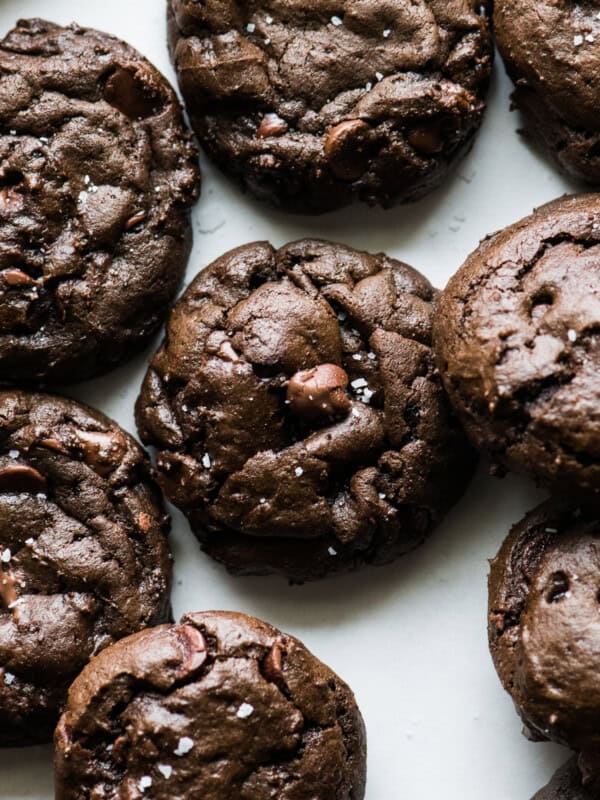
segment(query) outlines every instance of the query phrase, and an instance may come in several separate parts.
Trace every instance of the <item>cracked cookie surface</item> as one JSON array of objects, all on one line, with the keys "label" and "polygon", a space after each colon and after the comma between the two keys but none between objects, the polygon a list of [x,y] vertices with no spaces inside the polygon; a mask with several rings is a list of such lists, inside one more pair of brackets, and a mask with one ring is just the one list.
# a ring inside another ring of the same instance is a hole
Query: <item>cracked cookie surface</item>
[{"label": "cracked cookie surface", "polygon": [[250,244],[227,253],[199,274],[173,309],[165,340],[151,363],[137,405],[137,422],[142,440],[156,447],[159,478],[168,497],[185,512],[205,551],[239,575],[278,572],[301,582],[369,563],[386,563],[420,544],[462,493],[473,472],[475,458],[451,413],[435,368],[430,343],[435,291],[424,277],[403,263],[323,241],[303,240],[276,250],[266,242]]},{"label": "cracked cookie surface", "polygon": [[159,327],[179,287],[191,243],[189,210],[198,193],[197,152],[185,127],[176,94],[160,73],[134,49],[109,35],[73,25],[65,29],[40,19],[23,20],[0,43],[0,381],[73,382],[107,371],[135,353]]},{"label": "cracked cookie surface", "polygon": [[131,800],[148,796],[156,799],[253,800],[363,800],[366,774],[366,741],[363,721],[350,688],[318,660],[299,641],[254,618],[232,612],[201,612],[186,615],[178,625],[162,626],[131,636],[105,651],[88,666],[70,689],[68,704],[56,732],[56,800]]},{"label": "cracked cookie surface", "polygon": [[552,156],[564,171],[588,183],[600,185],[600,112],[597,101],[600,91],[600,55],[598,49],[600,38],[600,21],[597,3],[592,0],[574,3],[570,0],[494,0],[494,30],[497,43],[509,73],[516,85],[512,99],[524,116],[526,132]]},{"label": "cracked cookie surface", "polygon": [[0,745],[19,745],[50,741],[69,685],[90,657],[113,642],[145,627],[169,620],[171,563],[167,539],[168,521],[148,457],[134,439],[103,415],[73,401],[55,396],[8,391],[0,393]]},{"label": "cracked cookie surface", "polygon": [[600,510],[598,502],[583,504],[566,501],[547,501],[528,514],[514,527],[491,566],[489,585],[489,645],[496,669],[504,687],[510,694],[531,738],[535,740],[553,740],[581,753],[597,754],[599,746],[600,695],[597,678],[600,655]]},{"label": "cracked cookie surface", "polygon": [[301,3],[297,0],[219,1],[169,0],[169,36],[172,55],[192,123],[206,152],[225,171],[256,196],[291,211],[319,213],[346,205],[355,199],[385,206],[418,198],[438,185],[456,160],[467,151],[482,120],[493,52],[486,14],[488,4],[471,0],[320,0]]},{"label": "cracked cookie surface", "polygon": [[489,455],[496,466],[527,473],[544,484],[582,488],[593,493],[600,491],[600,269],[600,196],[582,195],[559,200],[542,207],[528,217],[485,240],[451,280],[442,295],[434,327],[434,339],[440,370],[448,393],[474,444]]}]

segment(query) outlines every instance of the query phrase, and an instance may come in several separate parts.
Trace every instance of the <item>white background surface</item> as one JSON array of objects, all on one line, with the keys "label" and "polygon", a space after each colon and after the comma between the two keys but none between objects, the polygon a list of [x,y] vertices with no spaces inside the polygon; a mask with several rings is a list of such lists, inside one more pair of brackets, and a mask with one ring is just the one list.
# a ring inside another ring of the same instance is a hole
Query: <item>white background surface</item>
[{"label": "white background surface", "polygon": [[[568,755],[558,747],[529,743],[520,735],[520,724],[493,670],[486,643],[486,560],[494,555],[510,525],[543,496],[526,480],[512,477],[500,482],[488,476],[484,465],[461,503],[423,549],[391,566],[292,589],[281,579],[233,579],[201,553],[183,518],[175,511],[172,542],[176,560],[175,613],[213,608],[242,610],[256,615],[299,637],[354,688],[366,721],[369,740],[368,800],[528,800]],[[288,216],[252,202],[205,165],[203,192],[193,218],[195,242],[186,280],[227,249],[257,239],[270,239],[276,246],[303,236],[320,236],[398,257],[424,272],[440,288],[483,236],[529,213],[533,208],[573,188],[517,136],[518,116],[509,113],[509,84],[498,60],[485,124],[473,151],[441,190],[418,204],[383,212],[359,206],[316,219]],[[0,0],[0,31],[6,32],[19,17],[42,16],[61,23],[77,22],[111,32],[132,43],[174,81],[165,43],[165,0]],[[51,749],[0,751],[0,797],[4,800],[49,800],[52,796]],[[70,389],[68,393],[97,407],[134,432],[133,407],[149,352],[107,377]]]}]

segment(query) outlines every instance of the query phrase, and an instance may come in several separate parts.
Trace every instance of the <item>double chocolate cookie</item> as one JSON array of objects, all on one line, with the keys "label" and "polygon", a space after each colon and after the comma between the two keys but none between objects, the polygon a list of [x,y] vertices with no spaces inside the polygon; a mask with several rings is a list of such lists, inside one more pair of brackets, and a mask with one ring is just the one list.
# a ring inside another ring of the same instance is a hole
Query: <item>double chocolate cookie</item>
[{"label": "double chocolate cookie", "polygon": [[371,255],[336,244],[307,239],[276,250],[267,243],[254,243],[229,252],[199,274],[176,305],[169,320],[166,339],[152,361],[136,409],[141,439],[157,448],[160,481],[169,498],[183,510],[206,551],[236,574],[282,573],[296,581],[310,580],[368,563],[386,563],[420,544],[464,491],[476,461],[450,411],[437,374],[430,345],[435,291],[424,277],[408,266],[383,255]]},{"label": "double chocolate cookie", "polygon": [[494,25],[497,43],[509,73],[517,86],[512,98],[524,116],[527,133],[555,159],[564,171],[589,183],[600,184],[600,109],[597,102],[600,91],[600,21],[598,5],[590,0],[576,3],[566,0],[494,0]]},{"label": "double chocolate cookie", "polygon": [[352,692],[331,670],[316,659],[299,641],[254,618],[235,613],[207,612],[186,615],[178,625],[158,627],[130,637],[102,652],[75,681],[70,690],[67,706],[56,731],[56,800],[83,800],[87,798],[126,798],[232,800],[363,800],[366,774],[366,742],[363,722]]},{"label": "double chocolate cookie", "polygon": [[22,22],[0,42],[0,381],[73,382],[110,369],[137,351],[159,327],[180,284],[191,243],[189,210],[198,193],[197,153],[185,126],[175,93],[161,74],[133,48],[108,35],[73,25],[65,28],[36,19]]},{"label": "double chocolate cookie", "polygon": [[170,557],[167,541],[168,522],[147,456],[133,439],[105,416],[64,398],[19,392],[0,392],[0,746],[50,741],[69,685],[91,656],[118,639],[141,629],[169,619]]},{"label": "double chocolate cookie", "polygon": [[341,0],[324,3],[299,3],[294,0],[199,2],[192,0],[169,0],[169,36],[172,56],[193,125],[208,155],[227,173],[256,196],[292,211],[318,213],[343,206],[356,199],[386,206],[420,197],[442,182],[452,164],[467,151],[481,122],[493,53],[486,12],[489,3],[478,0],[385,0]]},{"label": "double chocolate cookie", "polygon": [[531,800],[596,800],[598,793],[592,788],[588,788],[583,785],[582,776],[578,767],[576,758],[572,758],[560,769],[555,774],[549,784],[537,793]]},{"label": "double chocolate cookie", "polygon": [[554,740],[588,756],[600,751],[600,691],[598,680],[600,665],[600,504],[578,505],[571,501],[549,501],[528,514],[512,531],[492,564],[489,585],[489,640],[492,656],[501,681],[510,694],[531,738]]},{"label": "double chocolate cookie", "polygon": [[485,240],[450,281],[441,298],[434,326],[434,337],[440,370],[448,392],[475,446],[488,453],[497,467],[525,472],[546,484],[555,484],[562,490],[575,487],[594,492],[600,491],[600,235],[600,195],[582,195],[551,202],[523,220]]}]

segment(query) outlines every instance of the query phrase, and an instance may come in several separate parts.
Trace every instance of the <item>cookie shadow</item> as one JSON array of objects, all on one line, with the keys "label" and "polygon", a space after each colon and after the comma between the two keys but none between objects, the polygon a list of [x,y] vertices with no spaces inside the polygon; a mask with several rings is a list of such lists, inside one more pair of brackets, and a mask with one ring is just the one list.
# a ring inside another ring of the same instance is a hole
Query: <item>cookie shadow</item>
[{"label": "cookie shadow", "polygon": [[[281,577],[238,578],[230,576],[223,568],[211,562],[213,569],[220,573],[213,578],[220,584],[232,610],[241,610],[265,619],[289,631],[314,627],[324,628],[356,623],[372,617],[380,607],[409,603],[413,594],[427,590],[440,597],[443,606],[449,594],[465,580],[478,581],[481,589],[481,605],[477,612],[485,616],[487,562],[496,552],[508,531],[498,520],[509,514],[516,523],[526,511],[534,507],[545,496],[527,480],[512,476],[501,481],[486,475],[486,466],[482,465],[465,495],[430,538],[421,547],[392,564],[381,567],[366,567],[359,571],[306,584],[291,586]],[[189,542],[184,545],[185,551],[177,552],[182,540],[178,536],[175,545],[176,568],[179,561],[190,557],[188,552]],[[210,595],[202,597],[203,608],[212,608]],[[200,554],[202,561],[209,560],[207,556]],[[202,571],[207,564],[198,564]]]},{"label": "cookie shadow", "polygon": [[[37,800],[45,797],[50,798],[53,794],[52,747],[48,745],[28,748],[13,748],[0,750],[0,773],[2,777],[2,787],[1,796],[13,800]],[[28,776],[25,784],[23,776]]]}]

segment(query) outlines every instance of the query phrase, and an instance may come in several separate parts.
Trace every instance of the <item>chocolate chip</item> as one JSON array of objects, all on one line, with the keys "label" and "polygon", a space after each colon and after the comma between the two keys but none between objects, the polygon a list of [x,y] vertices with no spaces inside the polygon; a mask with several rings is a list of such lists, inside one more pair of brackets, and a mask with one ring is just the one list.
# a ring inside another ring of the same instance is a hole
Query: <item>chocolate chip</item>
[{"label": "chocolate chip", "polygon": [[324,148],[325,155],[328,160],[330,168],[337,177],[343,180],[353,180],[358,178],[364,173],[367,163],[365,151],[369,129],[368,124],[358,119],[343,121],[329,131]]},{"label": "chocolate chip", "polygon": [[18,287],[21,286],[31,286],[35,284],[35,280],[20,269],[9,269],[3,271],[1,274],[4,281],[10,286]]},{"label": "chocolate chip", "polygon": [[143,531],[147,533],[150,528],[152,520],[150,516],[146,512],[141,512],[138,516],[137,520],[139,528]]},{"label": "chocolate chip", "polygon": [[46,481],[42,474],[32,467],[20,464],[6,465],[0,468],[0,492],[7,493],[25,493],[23,492],[37,493],[44,492],[46,488]]},{"label": "chocolate chip", "polygon": [[10,608],[14,602],[15,603],[18,598],[16,590],[16,581],[12,575],[8,572],[0,571],[0,600],[5,608]]},{"label": "chocolate chip", "polygon": [[260,138],[264,138],[283,135],[288,129],[288,124],[280,117],[274,113],[268,113],[263,118],[257,130],[256,135]]},{"label": "chocolate chip", "polygon": [[5,186],[0,189],[0,209],[13,210],[22,205],[22,195],[11,187]]},{"label": "chocolate chip", "polygon": [[408,141],[413,148],[417,151],[428,155],[432,155],[443,151],[444,142],[439,127],[435,126],[420,126],[412,129],[407,136]]},{"label": "chocolate chip", "polygon": [[133,216],[128,219],[125,225],[126,230],[130,230],[141,222],[146,218],[146,211],[142,210],[136,212]]},{"label": "chocolate chip", "polygon": [[39,441],[40,446],[50,449],[63,455],[69,455],[69,449],[65,444],[54,438],[47,438]]},{"label": "chocolate chip", "polygon": [[97,431],[89,431],[79,430],[76,434],[82,450],[85,461],[94,471],[103,476],[107,475],[119,465],[126,450],[125,440],[122,436],[114,432],[109,433]]},{"label": "chocolate chip", "polygon": [[139,67],[117,67],[107,80],[104,89],[104,97],[109,103],[131,119],[144,119],[157,113],[160,106],[161,100],[155,88],[150,81],[150,77]]},{"label": "chocolate chip", "polygon": [[345,390],[348,384],[348,374],[340,367],[333,364],[323,364],[311,369],[298,372],[290,379],[287,389],[287,397],[290,408],[293,412],[302,417],[310,418],[343,416],[349,412],[351,404]]},{"label": "chocolate chip", "polygon": [[234,348],[227,334],[223,332],[213,332],[208,338],[206,343],[207,351],[212,354],[216,355],[221,359],[232,363],[236,363],[240,361],[240,356]]},{"label": "chocolate chip", "polygon": [[208,656],[208,651],[206,642],[201,632],[190,625],[179,625],[174,630],[182,650],[182,659],[180,664],[176,671],[175,679],[180,680],[184,679],[198,670],[205,662]]},{"label": "chocolate chip", "polygon": [[283,656],[281,648],[278,643],[274,643],[269,652],[262,661],[262,672],[265,678],[274,683],[280,683],[283,679]]}]

